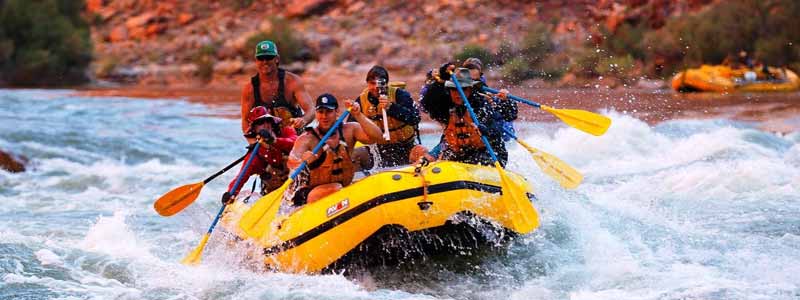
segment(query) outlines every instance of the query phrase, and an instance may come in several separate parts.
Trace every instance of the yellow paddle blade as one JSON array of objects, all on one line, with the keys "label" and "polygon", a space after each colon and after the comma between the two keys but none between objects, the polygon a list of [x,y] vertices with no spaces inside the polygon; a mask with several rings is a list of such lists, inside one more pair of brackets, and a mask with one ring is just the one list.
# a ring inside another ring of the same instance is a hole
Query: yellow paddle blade
[{"label": "yellow paddle blade", "polygon": [[209,233],[205,233],[199,245],[180,262],[185,265],[196,265],[200,263],[203,251],[205,246],[209,239],[210,235]]},{"label": "yellow paddle blade", "polygon": [[607,130],[611,123],[611,119],[602,115],[582,110],[568,109],[556,109],[545,105],[541,105],[541,109],[551,113],[569,125],[575,128],[596,136],[602,136]]},{"label": "yellow paddle blade", "polygon": [[276,215],[282,198],[285,192],[293,181],[290,177],[282,186],[261,198],[242,216],[239,225],[242,230],[251,238],[258,239],[262,237],[269,227],[270,223]]},{"label": "yellow paddle blade", "polygon": [[513,228],[516,232],[524,234],[529,232],[536,228],[539,224],[537,214],[534,209],[531,202],[527,196],[527,190],[519,184],[512,181],[506,174],[504,169],[500,166],[499,162],[495,162],[495,166],[498,171],[501,183],[502,192],[501,201],[508,212],[508,217]]},{"label": "yellow paddle blade", "polygon": [[185,185],[172,190],[161,197],[154,203],[154,210],[162,216],[171,216],[182,210],[194,201],[198,196],[204,185],[203,181],[198,183]]},{"label": "yellow paddle blade", "polygon": [[518,138],[517,142],[531,153],[534,160],[543,172],[557,182],[563,187],[567,189],[573,189],[580,185],[583,179],[583,175],[572,167],[558,158],[552,155],[537,149],[528,145]]}]

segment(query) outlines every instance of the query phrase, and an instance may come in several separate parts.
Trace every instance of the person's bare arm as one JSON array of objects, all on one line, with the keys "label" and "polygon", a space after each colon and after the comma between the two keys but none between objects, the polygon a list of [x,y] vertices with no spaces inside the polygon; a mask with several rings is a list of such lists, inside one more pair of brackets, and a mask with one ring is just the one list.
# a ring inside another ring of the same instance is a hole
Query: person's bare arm
[{"label": "person's bare arm", "polygon": [[254,101],[253,98],[253,91],[252,86],[249,82],[242,87],[242,91],[240,100],[241,104],[241,122],[242,132],[245,134],[249,127],[249,124],[247,120],[247,116],[252,107]]},{"label": "person's bare arm", "polygon": [[[292,118],[292,126],[296,128],[301,128],[302,126],[310,124],[315,118],[315,113],[311,96],[306,90],[303,81],[299,76],[293,75],[291,83],[287,83],[291,92],[292,97],[297,105],[299,105],[304,112],[304,116],[301,118]],[[303,123],[299,123],[301,119]]]},{"label": "person's bare arm", "polygon": [[308,145],[309,141],[309,135],[305,134],[297,138],[287,160],[287,166],[292,170],[296,169],[302,163],[303,159],[304,153],[311,151]]},{"label": "person's bare arm", "polygon": [[365,144],[371,144],[383,138],[383,134],[380,128],[372,121],[365,116],[361,111],[360,105],[356,102],[351,100],[346,100],[344,105],[351,107],[350,114],[357,123],[358,124],[348,123],[348,125],[352,125],[353,129],[353,135],[356,140]]}]

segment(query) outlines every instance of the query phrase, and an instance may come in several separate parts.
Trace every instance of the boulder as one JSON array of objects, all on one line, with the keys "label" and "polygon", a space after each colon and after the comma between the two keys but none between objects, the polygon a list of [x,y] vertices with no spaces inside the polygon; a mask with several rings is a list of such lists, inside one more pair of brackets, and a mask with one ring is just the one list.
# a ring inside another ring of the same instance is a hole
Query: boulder
[{"label": "boulder", "polygon": [[195,16],[193,14],[189,13],[180,13],[178,16],[177,21],[179,25],[185,25],[191,22],[195,19]]},{"label": "boulder", "polygon": [[145,33],[147,37],[151,37],[156,36],[166,31],[167,27],[167,23],[152,23],[154,24],[147,25],[145,32],[147,33]]},{"label": "boulder", "polygon": [[128,30],[123,26],[117,26],[112,29],[109,34],[108,39],[109,42],[114,43],[122,41],[127,40],[128,36]]},{"label": "boulder", "polygon": [[150,12],[146,12],[144,13],[139,15],[131,18],[125,21],[125,26],[129,29],[131,29],[141,27],[151,22],[156,16],[154,13]]},{"label": "boulder", "polygon": [[147,37],[147,29],[144,27],[136,27],[132,28],[129,28],[128,35],[129,38],[133,39],[137,39],[141,40]]},{"label": "boulder", "polygon": [[103,8],[104,4],[104,0],[87,0],[85,6],[86,4],[86,11],[90,13],[96,13]]},{"label": "boulder", "polygon": [[15,173],[23,172],[26,170],[25,165],[28,161],[28,159],[24,157],[11,154],[0,150],[0,168],[4,169],[10,172]]},{"label": "boulder", "polygon": [[306,70],[306,64],[302,62],[298,61],[297,61],[283,67],[288,71],[297,74],[301,74],[305,72]]},{"label": "boulder", "polygon": [[286,18],[293,18],[297,17],[300,18],[305,17],[323,12],[332,5],[336,3],[336,1],[330,0],[293,0],[286,6],[285,13]]},{"label": "boulder", "polygon": [[237,74],[242,72],[244,66],[244,62],[240,59],[232,59],[230,60],[226,60],[220,61],[214,64],[214,73],[225,75]]}]

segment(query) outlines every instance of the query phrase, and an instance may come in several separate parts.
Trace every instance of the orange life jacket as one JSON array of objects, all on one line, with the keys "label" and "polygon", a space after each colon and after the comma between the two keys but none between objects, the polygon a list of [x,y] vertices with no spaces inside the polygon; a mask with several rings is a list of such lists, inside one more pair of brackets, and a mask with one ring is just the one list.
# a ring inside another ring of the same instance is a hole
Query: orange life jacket
[{"label": "orange life jacket", "polygon": [[455,152],[460,152],[466,149],[483,149],[485,146],[481,139],[481,135],[479,130],[466,110],[466,106],[460,105],[450,109],[450,116],[446,127],[443,134],[448,147],[450,148]]},{"label": "orange life jacket", "polygon": [[[351,159],[347,144],[344,138],[343,130],[340,126],[338,131],[339,139],[339,144],[333,149],[326,143],[318,159],[308,165],[310,171],[310,175],[308,187],[312,188],[320,185],[337,182],[345,186],[349,185],[352,181],[355,171],[355,167]],[[319,140],[322,139],[316,128],[312,129],[306,129],[310,132]]]},{"label": "orange life jacket", "polygon": [[270,160],[263,156],[264,161],[268,163],[264,172],[260,174],[262,194],[264,195],[280,187],[288,178],[290,171],[286,165],[286,161],[288,161],[288,155],[282,154],[280,159],[274,159]]},{"label": "orange life jacket", "polygon": [[[390,140],[381,139],[376,143],[381,144],[390,144],[408,141],[414,137],[416,133],[415,127],[407,124],[388,115],[388,126],[390,133]],[[360,101],[362,113],[375,123],[382,131],[384,131],[383,122],[383,116],[377,105],[373,105],[368,99],[369,92],[368,89],[364,89],[360,96]],[[389,83],[388,96],[387,94],[389,102],[395,102],[397,89],[401,88],[401,83]]]}]

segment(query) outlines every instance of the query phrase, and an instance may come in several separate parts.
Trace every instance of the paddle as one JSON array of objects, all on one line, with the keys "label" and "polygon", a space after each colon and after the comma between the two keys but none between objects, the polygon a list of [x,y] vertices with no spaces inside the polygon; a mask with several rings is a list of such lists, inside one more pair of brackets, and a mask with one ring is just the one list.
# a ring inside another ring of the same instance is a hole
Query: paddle
[{"label": "paddle", "polygon": [[173,189],[159,198],[154,204],[154,208],[159,215],[167,217],[171,216],[179,212],[196,200],[205,184],[209,182],[244,160],[247,155],[247,153],[221,170],[207,178],[201,182],[186,185]]},{"label": "paddle", "polygon": [[[597,136],[603,135],[607,130],[611,123],[611,119],[605,116],[583,110],[569,109],[558,109],[544,105],[522,98],[508,94],[508,97],[516,101],[524,103],[541,109],[554,115],[567,124],[575,128],[591,134]],[[495,94],[499,93],[499,91],[488,87],[483,87],[484,91]]]},{"label": "paddle", "polygon": [[[501,203],[505,206],[509,216],[509,220],[514,228],[518,232],[528,232],[537,226],[538,220],[528,217],[536,214],[527,196],[527,192],[525,188],[516,184],[509,179],[505,173],[505,171],[499,163],[495,153],[486,137],[481,134],[481,139],[485,145],[491,157],[500,177],[501,187]],[[479,126],[480,122],[474,112],[468,99],[464,93],[459,82],[454,73],[451,73],[451,79],[463,101],[475,126]]]},{"label": "paddle", "polygon": [[[390,131],[388,125],[388,118],[387,113],[385,108],[381,109],[382,113],[382,119],[384,132],[383,137],[386,141],[390,141]],[[377,84],[379,93],[379,97],[387,97],[388,90],[388,86],[385,79],[377,79]]]},{"label": "paddle", "polygon": [[[199,245],[184,258],[180,263],[187,265],[194,265],[199,264],[205,246],[212,232],[228,204],[223,204],[208,230],[204,235]],[[244,175],[258,152],[258,150],[261,142],[257,141],[245,164],[238,175],[234,185],[227,191],[231,194],[231,198],[236,196],[230,192],[237,191]]]},{"label": "paddle", "polygon": [[558,158],[550,154],[541,151],[527,144],[523,141],[515,136],[514,133],[509,130],[504,128],[504,131],[532,154],[534,160],[540,168],[542,172],[549,176],[557,182],[563,187],[567,189],[572,189],[577,187],[583,180],[583,175],[579,172]]},{"label": "paddle", "polygon": [[[269,227],[269,222],[272,218],[267,216],[273,216],[277,213],[278,205],[286,190],[308,163],[304,161],[296,168],[287,180],[282,186],[261,198],[242,216],[239,225],[242,230],[251,237],[256,239],[262,237]],[[344,120],[351,112],[349,107],[336,121],[333,125],[320,140],[318,144],[313,148],[312,153],[316,155],[325,144],[327,140],[336,130]]]}]

